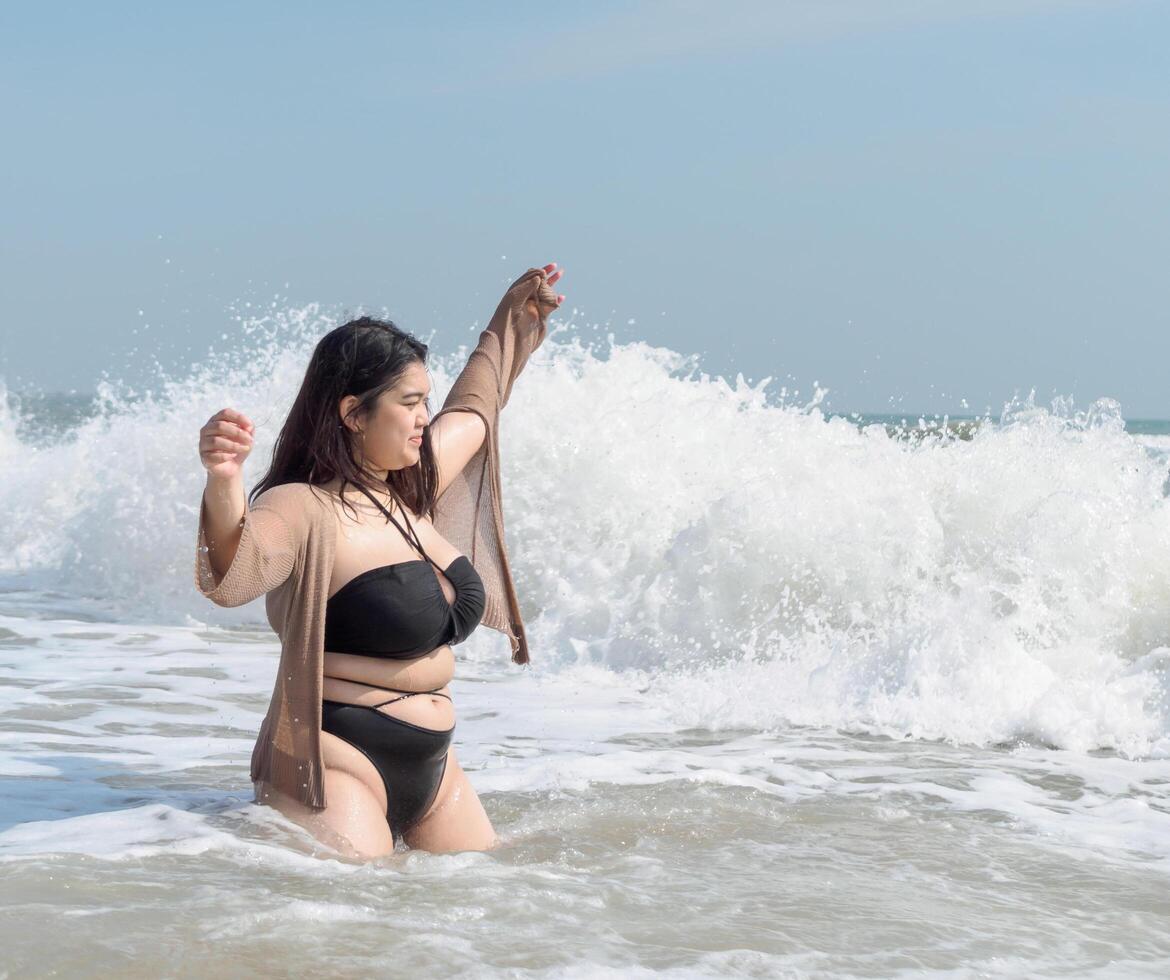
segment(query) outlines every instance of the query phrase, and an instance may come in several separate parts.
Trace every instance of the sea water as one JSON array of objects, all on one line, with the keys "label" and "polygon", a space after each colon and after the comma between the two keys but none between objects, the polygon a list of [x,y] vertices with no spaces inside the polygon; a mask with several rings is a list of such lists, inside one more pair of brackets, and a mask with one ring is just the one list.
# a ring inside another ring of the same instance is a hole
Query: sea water
[{"label": "sea water", "polygon": [[[248,413],[258,431],[247,483],[257,480],[326,318],[310,307],[247,323],[234,346],[144,391],[106,380],[94,398],[0,397],[0,976],[258,976],[709,977],[1170,976],[1170,424],[1124,422],[1122,406],[1105,399],[1086,406],[1018,399],[996,417],[965,421],[836,417],[773,383],[708,377],[695,359],[636,342],[599,351],[571,328],[553,332],[519,380],[501,423],[504,499],[512,564],[532,647],[532,667],[510,665],[505,638],[484,628],[458,648],[456,751],[504,844],[496,852],[435,855],[404,849],[371,863],[344,859],[253,798],[247,764],[280,653],[259,603],[222,610],[193,589],[194,532],[203,481],[197,429],[226,404]],[[461,348],[432,362],[437,407],[467,352]]]}]

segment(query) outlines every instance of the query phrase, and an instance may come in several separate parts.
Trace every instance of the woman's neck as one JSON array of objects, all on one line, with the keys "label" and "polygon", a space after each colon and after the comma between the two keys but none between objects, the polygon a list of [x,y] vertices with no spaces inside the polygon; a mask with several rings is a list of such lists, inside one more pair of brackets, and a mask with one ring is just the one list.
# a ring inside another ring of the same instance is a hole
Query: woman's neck
[{"label": "woman's neck", "polygon": [[[370,496],[388,504],[396,499],[386,485],[384,480],[371,473],[367,473],[372,485],[371,486],[361,487],[350,480],[345,481],[344,498],[349,499],[365,500],[368,504]],[[322,486],[326,491],[341,497],[342,479],[337,477]]]}]

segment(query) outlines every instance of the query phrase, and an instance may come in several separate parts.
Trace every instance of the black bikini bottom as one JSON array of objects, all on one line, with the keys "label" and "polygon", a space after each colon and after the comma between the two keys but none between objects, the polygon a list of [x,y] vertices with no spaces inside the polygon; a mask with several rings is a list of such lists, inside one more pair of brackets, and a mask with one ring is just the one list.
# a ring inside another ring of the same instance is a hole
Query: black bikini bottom
[{"label": "black bikini bottom", "polygon": [[440,692],[398,692],[404,695],[374,706],[354,705],[325,699],[322,703],[322,729],[354,746],[368,758],[381,775],[387,796],[387,821],[396,840],[409,830],[425,815],[435,800],[444,774],[455,727],[442,731],[424,728],[380,712],[376,708],[419,694],[436,694]]}]

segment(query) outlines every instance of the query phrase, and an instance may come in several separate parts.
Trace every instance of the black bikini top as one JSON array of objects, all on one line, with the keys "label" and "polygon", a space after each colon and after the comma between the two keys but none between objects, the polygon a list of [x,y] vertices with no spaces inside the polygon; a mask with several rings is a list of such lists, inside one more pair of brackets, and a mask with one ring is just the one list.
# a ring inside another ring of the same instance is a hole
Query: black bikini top
[{"label": "black bikini top", "polygon": [[484,613],[486,598],[482,581],[467,556],[460,555],[443,571],[456,590],[455,602],[449,603],[431,566],[438,567],[426,554],[405,513],[409,535],[373,495],[367,495],[424,557],[366,570],[348,582],[326,602],[325,647],[326,651],[395,659],[408,659],[426,654],[442,645],[462,643],[474,630]]}]

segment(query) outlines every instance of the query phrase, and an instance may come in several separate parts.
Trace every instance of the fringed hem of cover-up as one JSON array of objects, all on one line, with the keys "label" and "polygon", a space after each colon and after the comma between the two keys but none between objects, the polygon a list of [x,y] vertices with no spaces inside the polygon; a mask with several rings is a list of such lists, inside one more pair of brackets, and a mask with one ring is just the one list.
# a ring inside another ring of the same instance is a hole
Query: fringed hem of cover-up
[{"label": "fringed hem of cover-up", "polygon": [[485,605],[485,610],[481,620],[481,624],[504,634],[509,640],[512,661],[518,664],[525,664],[529,662],[526,652],[522,647],[519,631],[510,619],[507,604],[493,597]]},{"label": "fringed hem of cover-up", "polygon": [[253,782],[262,782],[314,809],[324,809],[326,805],[322,774],[312,759],[302,761],[280,750],[270,741],[258,742],[250,773]]}]

